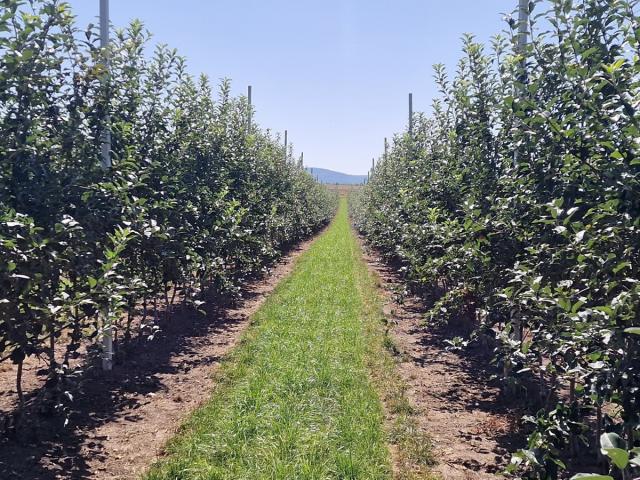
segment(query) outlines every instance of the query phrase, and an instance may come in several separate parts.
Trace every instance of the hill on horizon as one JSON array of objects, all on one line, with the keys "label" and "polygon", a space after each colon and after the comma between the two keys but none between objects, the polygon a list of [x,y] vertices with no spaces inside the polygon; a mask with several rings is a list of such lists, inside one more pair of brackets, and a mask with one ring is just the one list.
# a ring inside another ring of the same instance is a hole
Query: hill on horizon
[{"label": "hill on horizon", "polygon": [[306,167],[305,169],[310,173],[320,182],[326,184],[353,185],[362,185],[367,179],[367,175],[351,175],[327,169],[314,167]]}]

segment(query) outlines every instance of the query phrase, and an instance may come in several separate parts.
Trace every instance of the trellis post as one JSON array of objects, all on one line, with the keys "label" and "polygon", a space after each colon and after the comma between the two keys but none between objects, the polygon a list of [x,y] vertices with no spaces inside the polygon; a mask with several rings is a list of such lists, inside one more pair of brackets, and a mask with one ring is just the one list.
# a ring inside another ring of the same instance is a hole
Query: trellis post
[{"label": "trellis post", "polygon": [[413,94],[409,92],[409,134],[410,138],[413,138]]},{"label": "trellis post", "polygon": [[251,134],[252,120],[252,86],[250,85],[248,86],[247,97],[248,102],[247,127],[247,134]]},{"label": "trellis post", "polygon": [[[104,83],[108,89],[109,61],[109,55],[110,31],[109,0],[100,0],[100,44],[104,58],[105,78]],[[104,312],[102,339],[102,367],[104,371],[111,371],[113,367],[113,326],[111,323],[111,312]],[[112,143],[110,125],[110,117],[108,111],[108,105],[106,107],[106,114],[103,120],[103,126],[101,144],[101,163],[103,168],[107,170],[112,166],[111,153]],[[108,104],[108,97],[106,99]]]},{"label": "trellis post", "polygon": [[[526,80],[526,48],[528,43],[529,31],[529,18],[530,12],[529,8],[530,0],[519,0],[517,49],[516,53],[522,57],[520,63],[520,74],[519,83],[521,84],[518,88],[518,95],[520,99],[524,99],[526,92],[526,88],[525,84]],[[513,335],[517,341],[522,341],[523,337],[523,326],[520,318],[512,318],[514,330]],[[514,149],[514,167],[516,167],[521,153],[519,148]]]},{"label": "trellis post", "polygon": [[286,162],[288,158],[288,132],[286,129],[284,132],[284,160],[286,164]]}]

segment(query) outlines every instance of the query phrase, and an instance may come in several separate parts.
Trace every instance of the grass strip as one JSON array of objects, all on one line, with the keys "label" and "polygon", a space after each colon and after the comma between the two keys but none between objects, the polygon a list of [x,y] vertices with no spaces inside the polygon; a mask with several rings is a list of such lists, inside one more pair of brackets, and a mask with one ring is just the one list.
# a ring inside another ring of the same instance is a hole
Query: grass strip
[{"label": "grass strip", "polygon": [[383,408],[370,373],[372,349],[370,332],[376,329],[366,323],[380,320],[365,314],[368,309],[363,291],[374,287],[362,284],[364,274],[360,248],[350,228],[344,198],[335,220],[325,233],[299,258],[291,275],[281,283],[254,316],[252,325],[237,348],[219,370],[217,386],[210,401],[197,410],[167,447],[167,457],[153,467],[145,478],[149,480],[208,479],[392,479],[391,459],[386,443]]}]

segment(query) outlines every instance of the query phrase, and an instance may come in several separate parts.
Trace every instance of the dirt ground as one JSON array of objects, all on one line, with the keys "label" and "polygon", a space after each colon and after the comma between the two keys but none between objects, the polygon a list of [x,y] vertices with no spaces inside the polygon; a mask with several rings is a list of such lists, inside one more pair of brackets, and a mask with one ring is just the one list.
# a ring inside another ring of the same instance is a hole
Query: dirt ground
[{"label": "dirt ground", "polygon": [[[214,386],[213,373],[220,361],[237,343],[251,316],[283,277],[290,272],[297,257],[310,246],[310,240],[293,251],[276,266],[268,277],[247,287],[244,301],[238,307],[206,316],[187,311],[175,312],[154,341],[145,343],[126,363],[107,376],[97,369],[87,369],[73,403],[74,411],[67,426],[62,426],[60,419],[41,414],[22,420],[29,426],[17,437],[0,439],[0,479],[7,479],[132,479],[144,472],[162,453],[163,446],[190,412],[208,398]],[[392,321],[390,333],[399,351],[399,373],[408,387],[407,395],[417,410],[419,427],[430,435],[438,464],[434,471],[447,480],[495,479],[509,458],[508,453],[522,440],[515,434],[517,410],[504,401],[497,384],[491,380],[494,371],[489,367],[490,353],[477,348],[457,353],[447,350],[445,340],[464,333],[446,329],[426,328],[423,324],[424,306],[415,297],[407,297],[398,305],[394,293],[402,287],[398,276],[371,251],[366,251],[365,259],[381,278],[385,300],[385,312]],[[14,408],[15,396],[12,370],[5,367],[0,373],[0,415]],[[36,390],[43,382],[37,372],[43,366],[33,362],[27,368],[25,382],[27,392]]]},{"label": "dirt ground", "polygon": [[345,185],[325,184],[325,187],[329,190],[334,192],[342,196],[346,196],[348,197],[351,193],[356,192],[361,189],[362,189],[363,185]]},{"label": "dirt ground", "polygon": [[[81,380],[81,390],[76,392],[69,424],[63,425],[61,419],[42,411],[22,420],[24,426],[19,435],[0,437],[0,480],[107,479],[134,479],[161,455],[164,444],[175,432],[187,415],[208,398],[214,386],[212,375],[220,361],[234,346],[249,323],[249,319],[275,287],[292,269],[296,258],[311,245],[313,238],[294,249],[274,267],[268,277],[249,285],[239,306],[206,316],[186,311],[175,311],[154,340],[141,345],[125,364],[118,366],[108,376],[96,368],[86,370]],[[14,369],[5,367],[0,373],[0,419],[15,406]],[[32,361],[25,370],[26,393],[37,391],[43,382],[37,371],[44,366]]]},{"label": "dirt ground", "polygon": [[509,452],[521,445],[522,439],[517,434],[517,409],[503,400],[498,384],[490,378],[496,373],[490,366],[491,353],[478,348],[470,348],[458,353],[448,351],[445,340],[464,335],[465,331],[456,331],[450,327],[441,329],[424,326],[424,306],[417,297],[407,296],[400,305],[394,293],[403,289],[398,275],[369,249],[365,247],[365,260],[380,277],[385,300],[384,306],[386,317],[391,320],[390,334],[398,351],[399,372],[408,389],[407,396],[417,410],[418,425],[431,439],[437,463],[433,472],[447,480],[475,480],[496,479],[510,458]]}]

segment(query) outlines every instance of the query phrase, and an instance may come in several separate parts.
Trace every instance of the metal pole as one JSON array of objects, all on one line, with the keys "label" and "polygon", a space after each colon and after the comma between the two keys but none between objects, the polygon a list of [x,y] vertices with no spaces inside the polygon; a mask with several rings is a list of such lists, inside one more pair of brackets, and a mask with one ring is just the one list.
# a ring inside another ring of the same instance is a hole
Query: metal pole
[{"label": "metal pole", "polygon": [[[110,20],[109,17],[109,0],[100,0],[100,44],[105,56],[105,83],[108,82],[109,69],[108,50],[110,40],[109,35]],[[106,312],[105,318],[103,318],[102,359],[102,367],[104,371],[111,371],[113,367],[113,327],[111,323],[110,312]],[[103,126],[101,148],[101,161],[103,169],[108,169],[112,166],[111,159],[111,142],[110,119],[107,105]]]},{"label": "metal pole", "polygon": [[247,133],[249,134],[251,133],[252,119],[252,87],[250,84],[248,87],[248,95],[247,93],[248,101],[248,112],[247,125],[248,125],[247,129]]},{"label": "metal pole", "polygon": [[524,97],[526,89],[524,85],[526,81],[526,62],[525,57],[529,34],[529,0],[519,0],[518,27],[518,34],[516,50],[517,55],[521,56],[519,77],[518,81],[520,84],[518,88],[519,97]]},{"label": "metal pole", "polygon": [[284,159],[286,163],[288,156],[288,150],[287,152],[288,144],[288,132],[289,131],[285,130],[284,135]]},{"label": "metal pole", "polygon": [[409,134],[412,139],[413,133],[413,94],[409,92]]},{"label": "metal pole", "polygon": [[[522,56],[520,64],[519,93],[520,98],[523,99],[526,94],[526,88],[525,84],[527,79],[526,66],[526,61],[525,56],[529,33],[529,0],[519,0],[519,8],[517,54]],[[518,316],[514,319],[512,315],[514,330],[514,334],[516,341],[522,341],[522,322]],[[514,152],[514,167],[516,167],[521,154],[520,150],[516,148]]]},{"label": "metal pole", "polygon": [[300,160],[299,161],[299,165],[301,169],[304,169],[304,152],[301,152]]},{"label": "metal pole", "polygon": [[387,161],[388,157],[388,141],[386,137],[384,140],[384,158],[385,162]]},{"label": "metal pole", "polygon": [[[110,25],[109,16],[109,0],[100,0],[100,44],[105,56],[105,72],[104,81],[106,85],[108,79],[109,71],[108,49],[110,41],[109,29]],[[110,120],[107,107],[107,113],[104,119],[102,135],[101,150],[101,161],[103,168],[107,169],[111,167],[111,141]]]},{"label": "metal pole", "polygon": [[[517,95],[522,99],[524,98],[526,91],[525,83],[526,81],[526,61],[524,57],[528,41],[529,31],[528,33],[529,19],[529,0],[519,0],[518,27],[517,54],[522,56],[520,64],[520,71],[518,81],[520,84],[517,88]],[[517,149],[514,152],[514,168],[517,163],[521,152]]]},{"label": "metal pole", "polygon": [[519,0],[519,13],[518,36],[518,44],[519,54],[523,54],[528,42],[529,6],[529,0]]}]

